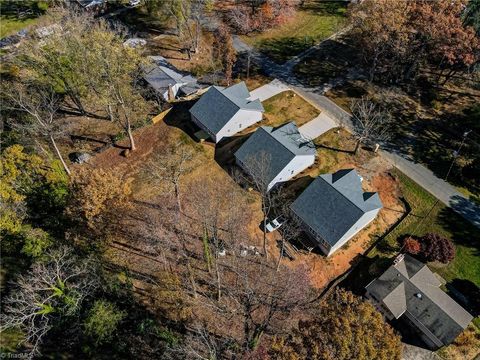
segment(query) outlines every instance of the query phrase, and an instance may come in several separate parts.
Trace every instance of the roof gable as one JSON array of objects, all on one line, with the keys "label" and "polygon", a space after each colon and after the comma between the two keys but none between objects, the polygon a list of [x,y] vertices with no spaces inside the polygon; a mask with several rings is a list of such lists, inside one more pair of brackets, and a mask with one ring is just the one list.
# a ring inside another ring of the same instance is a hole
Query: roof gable
[{"label": "roof gable", "polygon": [[[408,255],[406,255],[389,268],[378,278],[373,281],[367,286],[367,290],[378,300],[383,302],[397,319],[405,310],[445,344],[449,344],[472,320],[472,316],[442,290],[440,288],[440,282],[426,265]],[[400,301],[403,297],[406,302]]]},{"label": "roof gable", "polygon": [[324,174],[316,178],[291,205],[292,211],[298,216],[311,228],[318,234],[332,247],[341,239],[348,230],[352,228],[365,212],[381,208],[382,206],[378,194],[371,195],[364,201],[360,178],[354,169],[345,169],[332,174]]},{"label": "roof gable", "polygon": [[216,86],[212,86],[193,106],[189,111],[192,115],[213,133],[218,133],[240,109],[244,110],[264,112],[264,110],[259,100],[251,101],[247,99],[250,95],[244,81],[228,88],[224,88]]},{"label": "roof gable", "polygon": [[[280,127],[275,128],[264,126],[258,128],[236,152],[235,156],[250,172],[261,171],[266,172],[260,175],[266,177],[262,180],[269,184],[296,156],[305,155],[310,155],[315,156],[316,152],[313,142],[302,139],[294,122],[290,122]],[[263,171],[259,167],[266,167]]]}]

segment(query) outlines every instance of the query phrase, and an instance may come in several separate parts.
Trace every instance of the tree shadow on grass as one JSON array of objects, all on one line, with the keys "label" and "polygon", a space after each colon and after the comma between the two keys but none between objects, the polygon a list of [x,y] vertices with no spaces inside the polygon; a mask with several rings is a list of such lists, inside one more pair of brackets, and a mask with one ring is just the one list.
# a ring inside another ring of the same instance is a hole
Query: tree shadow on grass
[{"label": "tree shadow on grass", "polygon": [[342,15],[346,12],[347,6],[346,2],[341,0],[336,1],[334,0],[330,1],[314,0],[305,1],[301,8],[302,10],[314,12],[318,14],[325,15]]},{"label": "tree shadow on grass", "polygon": [[297,55],[315,44],[313,38],[309,37],[300,38],[296,37],[282,37],[284,38],[266,39],[261,41],[258,46],[259,50],[270,58],[278,64],[282,64],[289,60],[293,56]]},{"label": "tree shadow on grass", "polygon": [[[455,243],[475,249],[473,256],[480,256],[480,229],[472,224],[468,221],[457,214],[453,213],[451,209],[446,207],[440,211],[437,221],[447,230],[452,234],[452,239]],[[454,196],[450,202],[450,206],[456,211],[480,225],[480,206],[474,204],[459,196]]]}]

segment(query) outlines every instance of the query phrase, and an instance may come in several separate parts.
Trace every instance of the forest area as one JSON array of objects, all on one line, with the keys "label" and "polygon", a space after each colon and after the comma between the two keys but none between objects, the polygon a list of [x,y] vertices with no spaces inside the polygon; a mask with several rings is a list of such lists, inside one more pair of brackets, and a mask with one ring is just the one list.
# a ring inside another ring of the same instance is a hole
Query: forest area
[{"label": "forest area", "polygon": [[[434,80],[419,75],[426,61],[433,67],[439,87],[466,75],[478,80],[480,53],[480,1],[472,0],[463,17],[451,22],[437,20],[434,34],[426,30],[438,12],[459,14],[468,2],[459,0],[437,9],[422,0],[414,0],[407,11],[398,6],[398,1],[367,0],[345,5],[320,5],[326,26],[316,24],[316,36],[309,40],[300,31],[298,47],[271,39],[289,33],[289,23],[299,12],[318,11],[316,0],[183,0],[145,1],[135,9],[128,1],[112,1],[94,12],[69,1],[26,1],[22,6],[7,0],[0,3],[7,26],[1,35],[11,36],[19,13],[28,13],[19,23],[34,28],[11,50],[1,50],[0,112],[2,124],[0,159],[1,312],[0,352],[8,357],[82,359],[150,359],[341,360],[402,359],[402,337],[366,299],[339,285],[326,292],[313,285],[306,265],[294,266],[285,259],[284,244],[301,235],[297,223],[287,220],[278,239],[267,235],[265,224],[272,214],[287,207],[283,191],[270,192],[262,176],[245,179],[237,172],[228,173],[219,164],[219,152],[211,145],[193,139],[186,110],[195,100],[170,103],[146,86],[142,73],[153,63],[149,55],[171,55],[172,63],[211,85],[230,85],[241,81],[266,83],[269,78],[249,62],[245,72],[241,55],[234,50],[234,36],[242,36],[261,47],[260,52],[287,61],[342,26],[351,26],[350,39],[360,51],[360,61],[370,83],[395,84],[423,84]],[[361,144],[385,135],[367,122],[379,108],[357,99],[353,111],[366,125],[351,136],[355,149],[349,156],[363,156]],[[476,142],[467,142],[461,176],[473,193],[478,189],[480,158]],[[461,334],[456,345],[462,351],[480,338],[478,331]],[[126,47],[124,41],[140,34],[150,35],[147,47]],[[305,26],[305,34],[316,20],[312,14]],[[365,17],[375,11],[386,16]],[[159,114],[167,114],[158,122],[152,120]],[[477,139],[478,121],[471,136]],[[471,109],[478,120],[479,108]]]}]

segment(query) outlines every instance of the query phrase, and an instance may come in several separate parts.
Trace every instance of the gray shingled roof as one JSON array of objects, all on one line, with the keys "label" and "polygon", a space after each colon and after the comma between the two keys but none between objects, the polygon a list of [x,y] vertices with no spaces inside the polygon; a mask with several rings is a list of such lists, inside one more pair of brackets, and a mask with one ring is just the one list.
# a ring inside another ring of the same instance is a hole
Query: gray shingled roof
[{"label": "gray shingled roof", "polygon": [[235,157],[244,164],[244,166],[254,171],[256,166],[253,162],[261,160],[261,154],[266,154],[268,161],[268,168],[266,172],[266,179],[261,179],[268,184],[298,155],[316,155],[316,150],[312,141],[304,139],[298,131],[297,125],[293,122],[290,122],[276,128],[265,126],[259,127],[240,148],[235,152]]},{"label": "gray shingled roof", "polygon": [[298,216],[330,245],[333,247],[342,237],[360,218],[366,212],[383,207],[377,193],[363,192],[361,183],[361,179],[354,169],[339,170],[333,174],[323,174],[316,178],[291,205],[291,210]]},{"label": "gray shingled roof", "polygon": [[426,265],[406,254],[403,259],[390,267],[378,278],[371,282],[367,287],[367,291],[378,301],[382,301],[397,319],[405,313],[409,313],[445,344],[451,343],[470,322],[474,318],[440,288],[440,282]]},{"label": "gray shingled roof", "polygon": [[196,79],[189,75],[184,75],[174,70],[162,65],[151,64],[144,69],[144,78],[155,90],[163,92],[168,90],[170,84],[172,86],[179,83],[195,85],[196,83]]},{"label": "gray shingled roof", "polygon": [[198,100],[190,110],[192,115],[214,134],[218,133],[240,109],[264,112],[262,104],[259,100],[249,101],[248,98],[250,94],[244,82],[241,82],[228,88],[213,86]]}]

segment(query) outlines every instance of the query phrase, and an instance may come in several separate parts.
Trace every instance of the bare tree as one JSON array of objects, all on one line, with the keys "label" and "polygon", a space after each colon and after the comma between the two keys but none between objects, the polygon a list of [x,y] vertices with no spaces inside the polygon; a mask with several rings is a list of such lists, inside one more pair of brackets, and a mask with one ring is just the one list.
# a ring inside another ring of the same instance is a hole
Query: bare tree
[{"label": "bare tree", "polygon": [[276,272],[274,264],[270,263],[267,259],[253,255],[244,255],[237,253],[226,257],[222,263],[222,269],[224,276],[223,296],[220,302],[215,303],[219,310],[217,315],[236,321],[241,332],[241,343],[245,352],[256,348],[259,344],[262,336],[266,330],[277,331],[285,325],[287,318],[309,300],[309,283],[308,276],[304,268],[299,267],[293,270],[285,267]]},{"label": "bare tree", "polygon": [[48,140],[53,147],[67,174],[71,173],[59,149],[55,138],[64,131],[60,126],[58,112],[61,101],[61,98],[51,89],[39,86],[33,83],[21,84],[23,83],[4,83],[2,87],[1,94],[2,98],[6,99],[6,108],[16,111],[19,111],[27,114],[31,122],[25,122],[15,119],[15,126],[24,129],[31,135],[36,136],[40,135]]},{"label": "bare tree", "polygon": [[30,354],[39,354],[39,349],[43,337],[54,325],[55,320],[60,317],[73,315],[78,311],[83,300],[93,292],[98,284],[92,270],[92,262],[83,258],[81,262],[74,254],[72,248],[62,247],[52,251],[48,255],[48,261],[35,263],[30,271],[25,275],[20,275],[16,283],[16,288],[10,296],[6,298],[2,323],[0,327],[2,331],[9,328],[18,327],[25,333],[25,342],[31,345]]},{"label": "bare tree", "polygon": [[374,142],[376,143],[388,140],[390,138],[391,122],[391,115],[387,112],[380,108],[373,102],[365,97],[352,102],[350,108],[352,113],[352,117],[354,129],[354,135],[357,141],[354,152],[355,156],[356,155],[362,143],[370,142]]},{"label": "bare tree", "polygon": [[186,37],[186,49],[189,59],[191,59],[191,53],[196,53],[198,50],[201,31],[201,17],[205,9],[206,0],[171,0],[166,4],[168,13],[175,19],[178,34],[179,38]]},{"label": "bare tree", "polygon": [[169,147],[163,152],[156,155],[145,167],[145,172],[151,181],[156,182],[158,187],[165,189],[166,184],[166,192],[170,192],[173,191],[177,205],[177,210],[180,214],[182,212],[180,187],[180,183],[183,176],[192,170],[193,151],[187,146],[180,143]]},{"label": "bare tree", "polygon": [[262,222],[263,226],[263,253],[268,259],[268,255],[266,241],[266,228],[268,217],[275,206],[281,197],[282,192],[280,188],[277,188],[274,192],[271,188],[270,184],[272,179],[271,172],[271,155],[263,151],[262,151],[251,156],[245,161],[244,166],[246,168],[248,175],[248,180],[252,182],[255,187],[258,191],[261,197],[261,203],[263,218]]},{"label": "bare tree", "polygon": [[232,252],[236,247],[235,242],[242,238],[246,237],[245,230],[247,226],[247,217],[248,209],[244,198],[235,184],[229,184],[219,187],[212,178],[208,177],[199,179],[190,185],[189,212],[196,221],[191,221],[192,224],[201,224],[199,231],[198,226],[194,226],[194,231],[201,232],[204,252],[204,256],[208,272],[211,272],[211,267],[213,266],[215,280],[217,300],[220,300],[222,294],[221,275],[220,263],[221,259],[220,252]]},{"label": "bare tree", "polygon": [[290,216],[287,217],[287,214],[284,212],[285,219],[279,231],[281,235],[281,243],[280,252],[276,268],[278,272],[281,265],[281,260],[282,260],[286,250],[286,243],[296,238],[300,235],[301,231],[300,225],[295,219]]}]

